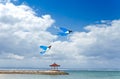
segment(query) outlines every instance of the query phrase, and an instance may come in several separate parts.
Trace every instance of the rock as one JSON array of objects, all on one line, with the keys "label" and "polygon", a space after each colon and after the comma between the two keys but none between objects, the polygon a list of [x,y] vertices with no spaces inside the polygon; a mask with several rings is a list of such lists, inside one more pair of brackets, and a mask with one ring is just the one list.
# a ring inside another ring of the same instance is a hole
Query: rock
[{"label": "rock", "polygon": [[0,74],[37,74],[50,75],[69,75],[69,73],[63,71],[55,70],[42,71],[36,70],[0,70]]}]

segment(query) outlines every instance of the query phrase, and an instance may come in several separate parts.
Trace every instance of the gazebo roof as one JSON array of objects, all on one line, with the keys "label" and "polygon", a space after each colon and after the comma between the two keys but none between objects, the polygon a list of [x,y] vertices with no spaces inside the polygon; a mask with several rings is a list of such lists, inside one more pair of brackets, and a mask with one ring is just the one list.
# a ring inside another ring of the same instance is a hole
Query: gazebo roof
[{"label": "gazebo roof", "polygon": [[54,63],[49,66],[56,67],[57,67],[61,66],[55,63]]}]

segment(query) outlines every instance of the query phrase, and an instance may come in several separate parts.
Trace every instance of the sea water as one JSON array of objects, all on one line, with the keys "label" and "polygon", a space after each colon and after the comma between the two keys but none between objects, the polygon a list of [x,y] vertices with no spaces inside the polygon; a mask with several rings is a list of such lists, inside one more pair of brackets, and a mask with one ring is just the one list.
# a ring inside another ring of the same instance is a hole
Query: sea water
[{"label": "sea water", "polygon": [[73,71],[65,71],[69,73],[69,75],[43,75],[29,74],[0,74],[0,79],[120,79],[120,71],[75,71],[71,70]]}]

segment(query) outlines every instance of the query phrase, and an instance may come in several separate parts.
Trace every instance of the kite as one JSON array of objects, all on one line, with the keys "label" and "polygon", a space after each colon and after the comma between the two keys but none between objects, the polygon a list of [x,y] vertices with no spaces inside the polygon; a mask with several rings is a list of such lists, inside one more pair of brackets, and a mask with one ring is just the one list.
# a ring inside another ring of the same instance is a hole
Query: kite
[{"label": "kite", "polygon": [[66,36],[72,32],[73,31],[68,29],[61,27],[58,28],[62,31],[57,33],[59,34],[58,35],[62,36]]},{"label": "kite", "polygon": [[43,50],[39,53],[42,55],[47,51],[50,49],[51,49],[52,46],[41,46],[39,47]]}]

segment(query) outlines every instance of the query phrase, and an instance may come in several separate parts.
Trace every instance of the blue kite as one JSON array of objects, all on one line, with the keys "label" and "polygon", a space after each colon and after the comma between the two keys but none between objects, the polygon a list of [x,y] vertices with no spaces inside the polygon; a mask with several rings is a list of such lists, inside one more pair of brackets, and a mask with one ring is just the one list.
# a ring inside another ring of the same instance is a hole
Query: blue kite
[{"label": "blue kite", "polygon": [[42,55],[46,53],[45,52],[49,50],[49,48],[50,50],[52,46],[41,46],[39,47],[43,50],[39,53]]},{"label": "blue kite", "polygon": [[60,33],[59,31],[57,35],[64,36],[66,36],[72,32],[73,31],[68,29],[61,27],[58,28],[62,31]]}]

